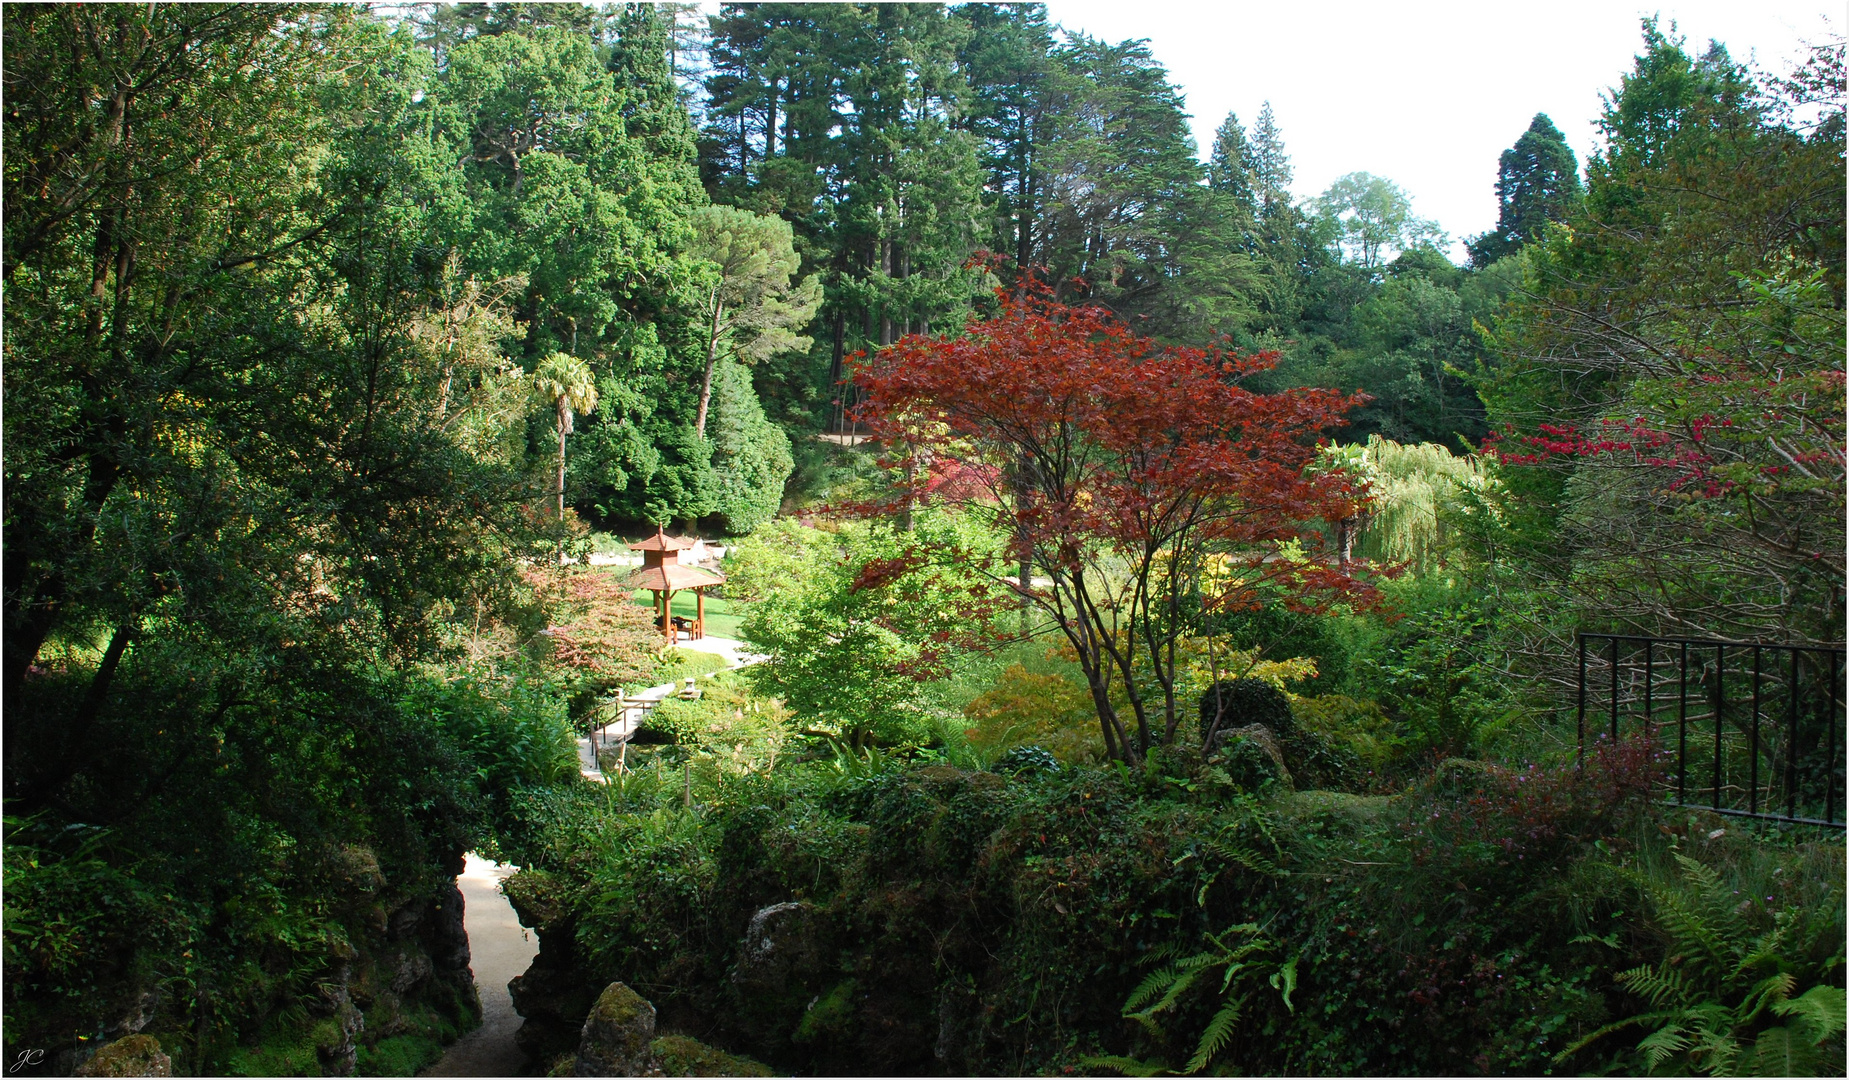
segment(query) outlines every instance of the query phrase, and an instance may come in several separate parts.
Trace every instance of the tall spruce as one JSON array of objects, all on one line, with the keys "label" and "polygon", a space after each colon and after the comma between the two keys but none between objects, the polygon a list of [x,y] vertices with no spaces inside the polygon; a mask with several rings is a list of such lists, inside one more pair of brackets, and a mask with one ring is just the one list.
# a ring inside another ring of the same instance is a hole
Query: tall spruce
[{"label": "tall spruce", "polygon": [[1235,113],[1229,112],[1217,130],[1207,168],[1208,185],[1214,190],[1249,208],[1256,209],[1256,182],[1254,149]]},{"label": "tall spruce", "polygon": [[1469,245],[1473,265],[1484,266],[1520,248],[1523,244],[1538,237],[1549,222],[1564,221],[1583,195],[1575,156],[1562,135],[1546,115],[1537,113],[1526,131],[1511,148],[1501,153],[1496,188],[1499,207],[1498,228]]},{"label": "tall spruce", "polygon": [[1290,187],[1294,173],[1284,142],[1281,130],[1277,124],[1270,102],[1265,101],[1251,132],[1251,163],[1255,192],[1262,216],[1271,218],[1290,203]]}]

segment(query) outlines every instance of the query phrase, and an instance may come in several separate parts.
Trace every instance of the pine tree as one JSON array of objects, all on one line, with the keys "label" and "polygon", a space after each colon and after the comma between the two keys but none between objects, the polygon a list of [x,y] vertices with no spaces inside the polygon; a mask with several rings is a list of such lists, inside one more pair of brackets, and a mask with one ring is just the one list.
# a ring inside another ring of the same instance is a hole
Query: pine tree
[{"label": "pine tree", "polygon": [[1281,208],[1290,204],[1289,186],[1293,178],[1293,170],[1269,101],[1265,101],[1251,135],[1251,159],[1255,191],[1262,217],[1274,217]]},{"label": "pine tree", "polygon": [[1538,236],[1548,222],[1563,221],[1582,197],[1576,159],[1561,133],[1546,115],[1538,113],[1514,146],[1501,154],[1496,188],[1499,205],[1498,229],[1470,245],[1473,264],[1484,267]]},{"label": "pine tree", "polygon": [[1255,209],[1254,170],[1254,152],[1235,113],[1229,113],[1217,130],[1208,166],[1208,184],[1214,190],[1229,196],[1238,203]]}]

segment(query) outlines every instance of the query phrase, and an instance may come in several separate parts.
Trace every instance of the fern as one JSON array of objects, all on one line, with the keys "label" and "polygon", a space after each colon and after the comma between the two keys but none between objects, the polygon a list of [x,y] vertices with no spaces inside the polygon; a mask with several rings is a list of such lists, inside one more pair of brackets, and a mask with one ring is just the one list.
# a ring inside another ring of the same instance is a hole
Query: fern
[{"label": "fern", "polygon": [[[1817,984],[1795,998],[1800,978],[1785,953],[1787,939],[1800,914],[1793,909],[1778,914],[1769,930],[1756,935],[1715,870],[1677,853],[1684,883],[1671,886],[1628,871],[1652,901],[1658,922],[1670,938],[1670,956],[1655,967],[1641,966],[1617,974],[1617,982],[1650,1003],[1652,1011],[1609,1024],[1570,1045],[1553,1059],[1558,1063],[1604,1036],[1629,1027],[1651,1028],[1636,1047],[1649,1071],[1697,1072],[1712,1075],[1809,1075],[1822,1068],[1841,1069],[1840,1054],[1834,1062],[1826,1061],[1822,1046],[1844,1031],[1845,994],[1840,988]],[[1786,1025],[1755,1031],[1769,1015],[1787,1019]]]},{"label": "fern", "polygon": [[1208,948],[1151,972],[1133,991],[1123,1006],[1123,1015],[1144,1027],[1155,1039],[1164,1037],[1158,1016],[1174,1007],[1203,976],[1216,971],[1222,973],[1217,995],[1221,1005],[1208,1022],[1185,1069],[1188,1074],[1201,1072],[1232,1040],[1236,1024],[1250,996],[1249,981],[1269,971],[1269,984],[1281,993],[1287,1008],[1292,1008],[1290,997],[1295,988],[1297,956],[1280,964],[1275,958],[1279,946],[1257,924],[1247,923],[1231,926],[1219,934],[1205,934]]},{"label": "fern", "polygon": [[1131,1057],[1115,1055],[1081,1057],[1079,1065],[1089,1068],[1110,1069],[1126,1076],[1146,1077],[1159,1075],[1170,1071],[1159,1062],[1150,1062]]},{"label": "fern", "polygon": [[1194,1074],[1204,1069],[1211,1059],[1216,1054],[1230,1042],[1234,1025],[1242,1010],[1244,999],[1240,998],[1226,1003],[1216,1012],[1204,1030],[1195,1053],[1183,1071],[1187,1074]]}]

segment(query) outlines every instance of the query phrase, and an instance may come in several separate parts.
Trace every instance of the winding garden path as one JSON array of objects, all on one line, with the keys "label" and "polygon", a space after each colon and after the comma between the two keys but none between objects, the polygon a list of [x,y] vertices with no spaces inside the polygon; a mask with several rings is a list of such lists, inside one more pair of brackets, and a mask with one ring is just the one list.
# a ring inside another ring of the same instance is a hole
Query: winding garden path
[{"label": "winding garden path", "polygon": [[517,867],[494,863],[469,852],[464,871],[457,880],[465,900],[464,919],[471,950],[471,966],[483,1009],[483,1023],[451,1046],[443,1057],[421,1075],[443,1077],[503,1077],[519,1075],[527,1062],[513,1039],[523,1019],[514,1009],[506,984],[527,969],[537,951],[537,941],[521,926],[511,906],[499,889],[500,882],[515,872]]},{"label": "winding garden path", "polygon": [[[458,884],[465,898],[465,926],[470,942],[472,969],[483,1007],[483,1024],[450,1047],[443,1057],[421,1075],[437,1077],[517,1076],[528,1064],[513,1040],[523,1020],[514,1010],[506,983],[526,971],[538,949],[530,932],[521,927],[512,908],[498,886],[518,868],[491,862],[470,852]],[[643,707],[625,710],[623,719],[578,740],[580,772],[587,779],[603,783],[604,777],[596,762],[596,746],[613,746],[630,738],[646,711],[678,690],[678,682],[648,688],[628,700],[646,703]],[[680,648],[719,655],[734,669],[763,660],[733,639],[709,636],[699,641],[682,642]]]},{"label": "winding garden path", "polygon": [[[626,708],[618,721],[596,730],[586,737],[577,740],[581,776],[600,783],[605,779],[597,761],[597,753],[600,748],[611,748],[630,739],[648,711],[679,690],[679,683],[669,683],[648,688],[626,698],[631,707]],[[737,640],[709,635],[699,640],[680,642],[678,648],[712,654],[726,660],[732,670],[761,661],[765,657],[750,652]]]}]

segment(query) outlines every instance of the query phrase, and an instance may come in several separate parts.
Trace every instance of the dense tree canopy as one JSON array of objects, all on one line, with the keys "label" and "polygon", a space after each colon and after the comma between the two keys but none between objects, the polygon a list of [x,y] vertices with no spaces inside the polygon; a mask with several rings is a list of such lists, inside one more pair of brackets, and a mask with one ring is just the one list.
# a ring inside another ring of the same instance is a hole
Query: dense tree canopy
[{"label": "dense tree canopy", "polygon": [[[1183,94],[1150,46],[1062,29],[1035,3],[507,4],[14,4],[4,7],[4,591],[5,997],[8,1055],[49,1047],[59,1074],[139,1030],[183,1073],[412,1075],[478,1017],[453,881],[468,849],[521,863],[548,940],[529,1018],[578,1046],[577,982],[658,978],[665,1017],[762,1043],[778,1067],[1162,1072],[1170,1061],[1256,1072],[1657,1071],[1841,1061],[1841,924],[1799,910],[1840,910],[1841,844],[1734,849],[1724,878],[1670,861],[1731,833],[1660,807],[1661,652],[1604,669],[1642,739],[1601,746],[1572,720],[1573,635],[1591,630],[1763,643],[1691,675],[1714,754],[1705,797],[1837,818],[1843,799],[1836,668],[1845,607],[1844,68],[1840,41],[1775,74],[1645,20],[1636,62],[1606,94],[1602,146],[1583,166],[1541,113],[1498,160],[1498,222],[1461,265],[1393,179],[1357,170],[1305,199],[1271,103],[1194,145]],[[666,524],[731,544],[732,581],[706,617],[770,656],[650,715],[657,726],[593,789],[572,744],[626,691],[722,663],[663,647],[650,613],[597,555]],[[1764,984],[1682,993],[1680,1013],[1643,1013],[1639,988],[1677,967],[1655,915],[1701,893]],[[760,995],[737,934],[765,914],[836,922],[811,985]]]}]

